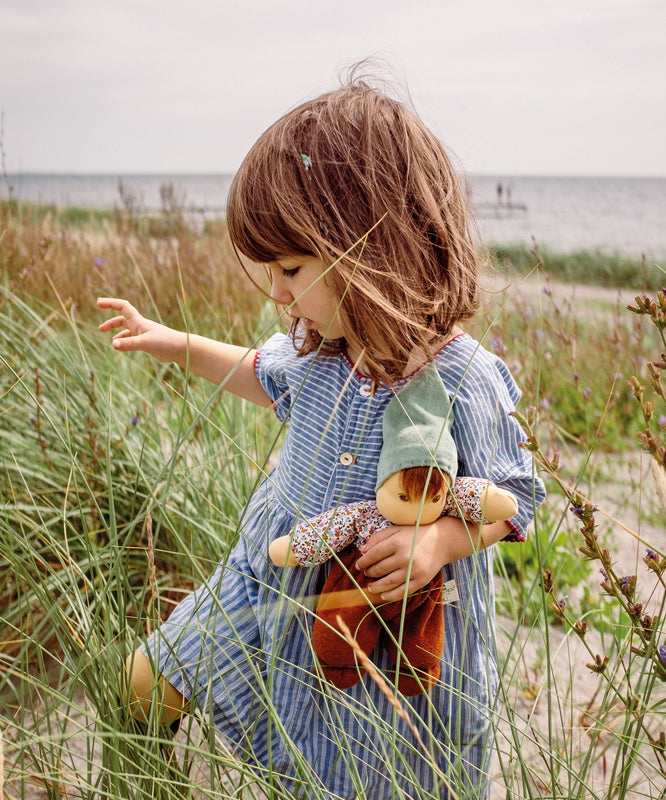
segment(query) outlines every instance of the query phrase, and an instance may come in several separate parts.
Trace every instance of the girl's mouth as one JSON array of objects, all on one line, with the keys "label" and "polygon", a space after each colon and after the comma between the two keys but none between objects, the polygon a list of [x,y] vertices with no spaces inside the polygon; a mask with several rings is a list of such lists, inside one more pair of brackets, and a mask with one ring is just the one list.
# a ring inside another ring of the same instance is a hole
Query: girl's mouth
[{"label": "girl's mouth", "polygon": [[314,323],[310,318],[306,318],[299,315],[290,311],[288,315],[291,321],[299,320],[299,324],[305,328],[309,330],[314,327]]}]

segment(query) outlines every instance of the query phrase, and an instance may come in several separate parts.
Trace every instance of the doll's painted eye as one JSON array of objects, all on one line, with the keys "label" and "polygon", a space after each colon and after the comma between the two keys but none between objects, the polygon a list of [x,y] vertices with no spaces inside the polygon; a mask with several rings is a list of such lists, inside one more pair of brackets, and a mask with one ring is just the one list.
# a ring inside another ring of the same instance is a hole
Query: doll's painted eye
[{"label": "doll's painted eye", "polygon": [[409,497],[405,494],[400,494],[399,497],[400,501],[405,502],[405,503],[409,502]]},{"label": "doll's painted eye", "polygon": [[433,497],[431,502],[434,503],[438,503],[440,502],[442,498],[441,494],[437,494],[434,498]]}]

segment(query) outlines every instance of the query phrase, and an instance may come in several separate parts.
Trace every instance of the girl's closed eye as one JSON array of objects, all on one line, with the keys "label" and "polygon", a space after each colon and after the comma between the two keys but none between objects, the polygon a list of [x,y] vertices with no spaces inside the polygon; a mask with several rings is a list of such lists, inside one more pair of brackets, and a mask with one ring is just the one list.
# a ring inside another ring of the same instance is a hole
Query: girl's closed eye
[{"label": "girl's closed eye", "polygon": [[297,274],[301,267],[287,268],[281,267],[281,273],[284,277],[291,278]]}]

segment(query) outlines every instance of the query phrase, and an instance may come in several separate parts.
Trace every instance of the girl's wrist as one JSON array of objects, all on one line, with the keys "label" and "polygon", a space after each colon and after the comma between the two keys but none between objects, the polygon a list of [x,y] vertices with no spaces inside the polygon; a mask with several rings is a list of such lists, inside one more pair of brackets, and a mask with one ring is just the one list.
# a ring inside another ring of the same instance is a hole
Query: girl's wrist
[{"label": "girl's wrist", "polygon": [[192,335],[186,332],[173,329],[169,329],[173,356],[171,360],[185,370],[192,358],[191,343]]},{"label": "girl's wrist", "polygon": [[437,532],[433,546],[438,558],[441,562],[441,566],[471,555],[502,540],[510,530],[506,522],[498,522],[482,526],[477,525],[452,516],[442,516],[433,524],[436,528]]}]

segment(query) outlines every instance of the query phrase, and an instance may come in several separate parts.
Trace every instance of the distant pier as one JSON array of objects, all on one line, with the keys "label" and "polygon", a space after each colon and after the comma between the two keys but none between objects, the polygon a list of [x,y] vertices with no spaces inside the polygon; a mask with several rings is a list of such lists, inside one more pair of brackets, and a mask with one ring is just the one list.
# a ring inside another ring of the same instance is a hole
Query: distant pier
[{"label": "distant pier", "polygon": [[522,203],[504,203],[480,203],[472,205],[472,210],[475,216],[482,218],[513,218],[527,215],[528,209],[527,205]]}]

